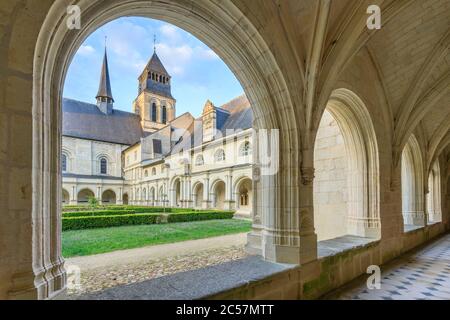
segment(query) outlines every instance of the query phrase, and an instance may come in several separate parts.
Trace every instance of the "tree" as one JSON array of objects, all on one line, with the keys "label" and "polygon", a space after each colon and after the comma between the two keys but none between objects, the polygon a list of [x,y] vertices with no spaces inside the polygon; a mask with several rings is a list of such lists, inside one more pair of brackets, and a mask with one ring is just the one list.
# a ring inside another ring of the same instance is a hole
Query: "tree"
[{"label": "tree", "polygon": [[97,207],[99,203],[97,198],[91,196],[89,197],[88,198],[88,202],[89,206],[93,207],[91,208],[95,208]]}]

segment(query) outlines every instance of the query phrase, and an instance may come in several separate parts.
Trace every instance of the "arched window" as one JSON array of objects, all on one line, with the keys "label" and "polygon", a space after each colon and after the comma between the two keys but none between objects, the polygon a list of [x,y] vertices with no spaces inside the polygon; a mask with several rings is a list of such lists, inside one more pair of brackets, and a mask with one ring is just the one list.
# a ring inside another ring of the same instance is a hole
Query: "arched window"
[{"label": "arched window", "polygon": [[62,168],[62,172],[67,172],[67,156],[66,154],[62,154],[62,160],[61,158],[62,163],[61,164]]},{"label": "arched window", "polygon": [[248,206],[248,192],[246,191],[240,195],[240,205],[243,206]]},{"label": "arched window", "polygon": [[162,109],[162,123],[165,124],[166,124],[167,120],[167,110],[166,106],[163,106]]},{"label": "arched window", "polygon": [[152,170],[152,174],[153,176],[156,175],[156,168],[153,168]]},{"label": "arched window", "polygon": [[145,170],[145,174],[144,172],[145,177],[148,177],[148,170]]},{"label": "arched window", "polygon": [[239,151],[239,155],[242,156],[249,156],[251,153],[251,147],[250,142],[247,141],[242,144],[241,145]]},{"label": "arched window", "polygon": [[216,162],[220,162],[225,161],[225,153],[223,149],[218,149],[220,150],[216,151],[215,156],[215,160]]},{"label": "arched window", "polygon": [[107,174],[108,165],[107,160],[106,158],[101,158],[100,161],[100,174]]},{"label": "arched window", "polygon": [[202,155],[198,155],[196,158],[195,164],[197,165],[195,166],[200,166],[204,165],[204,159]]},{"label": "arched window", "polygon": [[152,105],[151,112],[151,116],[152,122],[156,122],[157,120],[157,108],[156,103],[153,103]]}]

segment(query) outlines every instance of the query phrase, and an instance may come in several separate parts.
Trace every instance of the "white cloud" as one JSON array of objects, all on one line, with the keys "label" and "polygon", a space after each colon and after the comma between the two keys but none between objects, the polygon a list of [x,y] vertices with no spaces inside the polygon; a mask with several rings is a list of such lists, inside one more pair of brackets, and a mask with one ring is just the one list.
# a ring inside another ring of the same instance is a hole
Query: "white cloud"
[{"label": "white cloud", "polygon": [[178,32],[178,28],[172,25],[168,24],[163,24],[159,29],[163,37],[163,39],[167,40],[174,41],[180,40],[181,36],[182,35]]},{"label": "white cloud", "polygon": [[220,59],[218,55],[212,50],[208,48],[198,47],[196,49],[199,53],[199,57],[204,59],[207,60],[215,60]]},{"label": "white cloud", "polygon": [[78,52],[77,53],[83,56],[87,56],[92,54],[96,51],[95,50],[92,46],[88,45],[82,45],[78,50]]},{"label": "white cloud", "polygon": [[193,57],[194,51],[189,45],[185,44],[178,46],[171,46],[166,43],[158,43],[157,46],[157,52],[167,69],[170,74],[175,75],[180,75],[184,74],[186,66],[190,63]]}]

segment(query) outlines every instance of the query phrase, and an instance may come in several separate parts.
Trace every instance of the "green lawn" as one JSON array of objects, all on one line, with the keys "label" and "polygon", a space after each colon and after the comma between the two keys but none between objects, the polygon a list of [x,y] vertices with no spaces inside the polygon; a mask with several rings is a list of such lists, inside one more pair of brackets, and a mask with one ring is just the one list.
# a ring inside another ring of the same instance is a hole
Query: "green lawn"
[{"label": "green lawn", "polygon": [[143,225],[106,228],[66,231],[62,232],[62,249],[64,257],[82,256],[109,252],[117,250],[128,249],[146,246],[206,238],[230,234],[249,232],[251,229],[251,222],[246,220],[215,220],[191,222],[153,225]]}]

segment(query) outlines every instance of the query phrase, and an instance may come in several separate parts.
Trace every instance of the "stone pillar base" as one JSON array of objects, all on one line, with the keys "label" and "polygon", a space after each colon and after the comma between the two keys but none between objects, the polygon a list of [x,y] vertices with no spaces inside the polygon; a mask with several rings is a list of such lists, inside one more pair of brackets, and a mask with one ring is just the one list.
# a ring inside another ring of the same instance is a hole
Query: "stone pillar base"
[{"label": "stone pillar base", "polygon": [[227,210],[234,210],[234,208],[235,202],[231,200],[225,200],[224,203],[224,209]]},{"label": "stone pillar base", "polygon": [[254,226],[252,232],[248,233],[247,240],[246,251],[251,254],[261,255],[266,260],[278,263],[297,264],[302,264],[317,260],[317,238],[316,234],[304,235],[300,237],[301,246],[288,246],[276,244],[275,245],[273,235],[264,233],[260,228]]},{"label": "stone pillar base", "polygon": [[211,207],[210,206],[211,201],[203,201],[202,203],[202,207],[203,209],[207,209]]},{"label": "stone pillar base", "polygon": [[52,268],[54,270],[60,270],[56,276],[52,276],[52,272],[47,272],[44,281],[43,271],[36,274],[32,272],[27,273],[17,274],[13,277],[13,287],[8,294],[8,299],[13,300],[40,300],[51,299],[56,296],[65,292],[66,290],[65,283],[66,285],[66,273],[61,264]]}]

